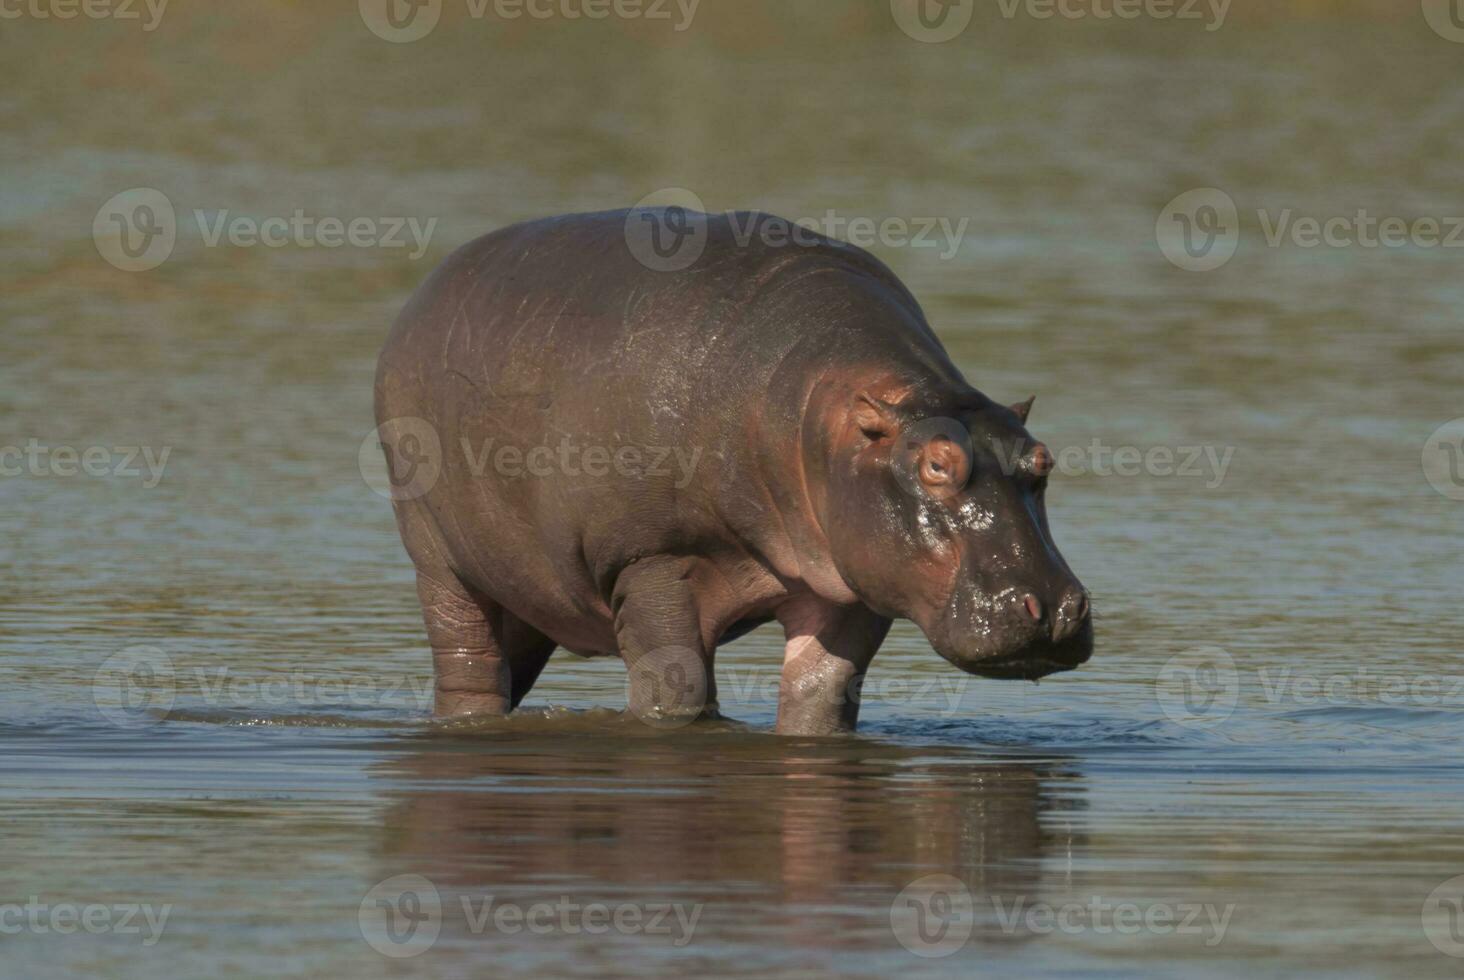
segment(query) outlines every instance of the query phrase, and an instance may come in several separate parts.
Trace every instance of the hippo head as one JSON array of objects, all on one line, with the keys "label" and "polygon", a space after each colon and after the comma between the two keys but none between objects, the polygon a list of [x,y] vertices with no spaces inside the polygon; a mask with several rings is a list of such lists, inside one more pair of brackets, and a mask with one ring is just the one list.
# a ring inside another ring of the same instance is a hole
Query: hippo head
[{"label": "hippo head", "polygon": [[908,396],[903,399],[861,391],[824,416],[828,465],[823,495],[825,529],[836,570],[860,600],[881,614],[914,620],[939,654],[965,671],[988,677],[1031,679],[1075,667],[1088,659],[1094,642],[1088,595],[1053,543],[1043,501],[1054,456],[1024,428],[1031,401],[1011,407],[1000,406],[976,392],[936,410]]}]

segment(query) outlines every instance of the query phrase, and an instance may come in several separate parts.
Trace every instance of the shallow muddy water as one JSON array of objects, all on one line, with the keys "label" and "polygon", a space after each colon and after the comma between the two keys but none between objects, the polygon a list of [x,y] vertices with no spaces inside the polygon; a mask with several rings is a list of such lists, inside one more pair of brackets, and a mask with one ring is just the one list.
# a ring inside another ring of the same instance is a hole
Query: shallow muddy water
[{"label": "shallow muddy water", "polygon": [[[422,41],[378,39],[349,6],[181,4],[149,31],[127,20],[17,18],[0,25],[0,331],[0,464],[0,829],[0,976],[533,976],[672,975],[1458,976],[1463,964],[1464,804],[1464,673],[1460,638],[1464,488],[1434,430],[1464,413],[1461,252],[1450,248],[1269,245],[1266,230],[1282,217],[1463,215],[1464,47],[1434,33],[1413,5],[1233,10],[1218,31],[1191,22],[982,20],[947,44],[918,43],[895,27],[886,4],[711,5],[684,32],[657,21],[478,20],[452,8]],[[362,475],[376,349],[403,298],[451,248],[492,227],[541,214],[626,205],[670,185],[693,189],[711,208],[762,207],[793,217],[899,219],[933,230],[934,248],[877,242],[976,386],[1010,402],[1037,393],[1030,427],[1061,453],[1049,500],[1057,542],[1096,600],[1098,649],[1088,666],[1032,686],[961,676],[899,623],[868,678],[859,735],[821,740],[773,737],[779,635],[765,627],[718,653],[724,721],[663,733],[624,717],[624,667],[556,654],[519,716],[478,726],[430,724],[430,667],[407,562],[385,502]],[[92,233],[103,202],[137,186],[161,191],[176,210],[176,247],[157,269],[128,273],[103,260]],[[1225,190],[1241,214],[1234,259],[1208,273],[1176,268],[1155,241],[1165,202],[1204,186]],[[428,241],[401,246],[248,245],[212,233],[300,210],[311,218],[415,220]]]}]

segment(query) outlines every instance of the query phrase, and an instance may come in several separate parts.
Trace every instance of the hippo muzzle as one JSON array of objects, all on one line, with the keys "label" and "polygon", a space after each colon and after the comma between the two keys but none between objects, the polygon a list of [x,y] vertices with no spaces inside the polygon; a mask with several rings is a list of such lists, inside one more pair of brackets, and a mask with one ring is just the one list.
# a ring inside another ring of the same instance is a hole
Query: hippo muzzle
[{"label": "hippo muzzle", "polygon": [[1033,589],[1009,588],[990,596],[973,587],[955,590],[939,622],[924,630],[934,649],[944,658],[966,672],[989,678],[1035,680],[1053,673],[1074,669],[1091,658],[1094,643],[1091,607],[1086,591],[1074,579],[1046,602]]}]

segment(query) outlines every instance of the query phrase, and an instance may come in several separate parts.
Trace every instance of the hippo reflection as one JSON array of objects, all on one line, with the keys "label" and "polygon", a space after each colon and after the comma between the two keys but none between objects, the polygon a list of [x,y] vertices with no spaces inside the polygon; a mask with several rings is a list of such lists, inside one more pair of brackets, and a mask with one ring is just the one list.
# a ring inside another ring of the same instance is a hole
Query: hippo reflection
[{"label": "hippo reflection", "polygon": [[[575,902],[682,902],[702,905],[695,948],[768,933],[784,944],[825,947],[830,933],[871,950],[891,949],[889,906],[910,881],[935,873],[954,875],[976,896],[1035,896],[1055,880],[1044,859],[1065,854],[1076,843],[1063,812],[1074,807],[1075,776],[1056,764],[998,762],[879,744],[801,743],[739,733],[698,733],[680,738],[568,735],[431,738],[420,751],[379,764],[374,777],[401,785],[384,793],[397,801],[387,815],[377,874],[419,873],[434,882],[447,906],[473,895],[526,906],[563,896]],[[978,903],[977,939],[1007,940],[986,901]],[[464,940],[473,930],[464,915],[447,914],[443,930]]]}]

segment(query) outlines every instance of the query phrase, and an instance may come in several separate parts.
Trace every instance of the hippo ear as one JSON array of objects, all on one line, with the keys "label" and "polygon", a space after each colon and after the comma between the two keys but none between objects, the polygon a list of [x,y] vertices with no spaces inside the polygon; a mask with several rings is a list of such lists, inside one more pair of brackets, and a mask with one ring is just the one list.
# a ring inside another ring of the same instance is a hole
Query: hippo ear
[{"label": "hippo ear", "polygon": [[861,393],[855,397],[851,414],[853,422],[867,438],[876,441],[893,435],[898,427],[898,421],[894,406],[867,393]]},{"label": "hippo ear", "polygon": [[1032,396],[1024,402],[1017,403],[1010,406],[1011,410],[1016,414],[1023,425],[1026,424],[1031,407],[1036,397]]}]

